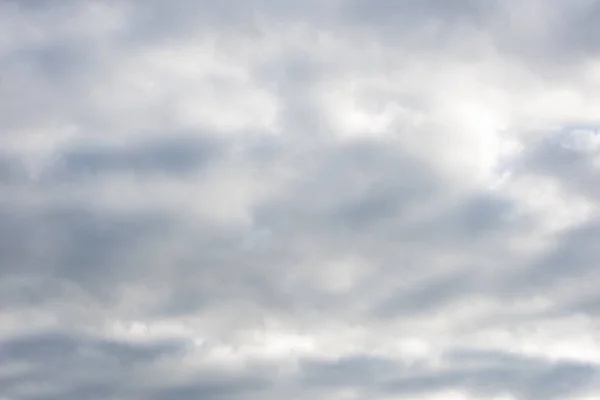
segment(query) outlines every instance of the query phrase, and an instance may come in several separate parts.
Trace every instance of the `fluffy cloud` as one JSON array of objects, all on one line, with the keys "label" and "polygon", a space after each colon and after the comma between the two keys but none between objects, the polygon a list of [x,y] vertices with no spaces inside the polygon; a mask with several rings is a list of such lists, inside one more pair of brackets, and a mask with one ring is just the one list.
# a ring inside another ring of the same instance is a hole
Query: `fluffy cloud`
[{"label": "fluffy cloud", "polygon": [[595,1],[506,2],[446,1],[304,1],[287,4],[277,1],[23,1],[0,1],[0,326],[0,399],[414,399],[593,399],[600,391],[600,349],[595,239],[598,233],[598,120],[600,76],[593,21],[600,7]]}]

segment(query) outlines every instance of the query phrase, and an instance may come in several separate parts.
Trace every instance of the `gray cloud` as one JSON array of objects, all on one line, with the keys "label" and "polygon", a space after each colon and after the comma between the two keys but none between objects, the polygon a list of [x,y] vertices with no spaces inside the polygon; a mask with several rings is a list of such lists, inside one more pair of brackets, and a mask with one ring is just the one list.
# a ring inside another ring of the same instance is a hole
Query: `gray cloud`
[{"label": "gray cloud", "polygon": [[132,371],[138,366],[154,362],[167,355],[176,354],[182,350],[181,345],[177,343],[154,343],[150,345],[118,342],[96,337],[88,337],[58,332],[46,332],[27,335],[3,340],[0,346],[4,366],[1,376],[3,395],[11,397],[27,399],[42,398],[76,398],[80,396],[95,398],[122,396],[127,392],[127,380],[131,379]]},{"label": "gray cloud", "polygon": [[598,194],[595,114],[600,101],[592,90],[598,83],[592,20],[597,2],[539,2],[488,4],[470,1],[363,1],[283,3],[276,1],[130,2],[2,2],[0,8],[0,109],[0,335],[0,399],[105,399],[251,399],[302,398],[354,399],[421,398],[583,399],[598,393],[597,376],[600,348],[596,332],[598,300],[595,278]]}]

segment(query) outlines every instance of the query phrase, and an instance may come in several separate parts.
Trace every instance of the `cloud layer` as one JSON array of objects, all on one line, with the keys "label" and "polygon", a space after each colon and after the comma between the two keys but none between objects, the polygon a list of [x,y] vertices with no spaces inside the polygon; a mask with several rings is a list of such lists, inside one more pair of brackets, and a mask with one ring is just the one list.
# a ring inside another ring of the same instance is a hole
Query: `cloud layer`
[{"label": "cloud layer", "polygon": [[0,378],[1,400],[66,399],[455,399],[466,400],[593,399],[600,394],[600,353],[597,251],[600,162],[600,66],[595,30],[600,1],[410,1],[358,0],[281,2],[272,0],[234,1],[0,1]]}]

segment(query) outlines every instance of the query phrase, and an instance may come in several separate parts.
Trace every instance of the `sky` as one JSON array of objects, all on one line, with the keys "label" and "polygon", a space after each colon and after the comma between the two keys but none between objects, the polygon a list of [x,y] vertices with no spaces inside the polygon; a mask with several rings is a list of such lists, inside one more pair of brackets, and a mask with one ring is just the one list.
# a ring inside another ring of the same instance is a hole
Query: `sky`
[{"label": "sky", "polygon": [[302,400],[588,400],[600,398],[600,247],[593,245],[600,234],[600,0],[297,0],[0,0],[0,400]]}]

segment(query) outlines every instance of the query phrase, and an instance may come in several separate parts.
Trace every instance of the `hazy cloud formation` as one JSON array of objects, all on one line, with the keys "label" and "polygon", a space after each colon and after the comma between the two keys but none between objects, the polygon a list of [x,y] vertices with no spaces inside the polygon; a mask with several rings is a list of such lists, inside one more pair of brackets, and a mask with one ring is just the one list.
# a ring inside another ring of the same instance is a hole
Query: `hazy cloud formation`
[{"label": "hazy cloud formation", "polygon": [[90,399],[117,400],[274,400],[278,399],[377,400],[406,399],[441,400],[588,400],[600,398],[600,213],[600,30],[600,1],[590,0],[332,0],[214,0],[34,1],[0,0],[0,400]]}]

